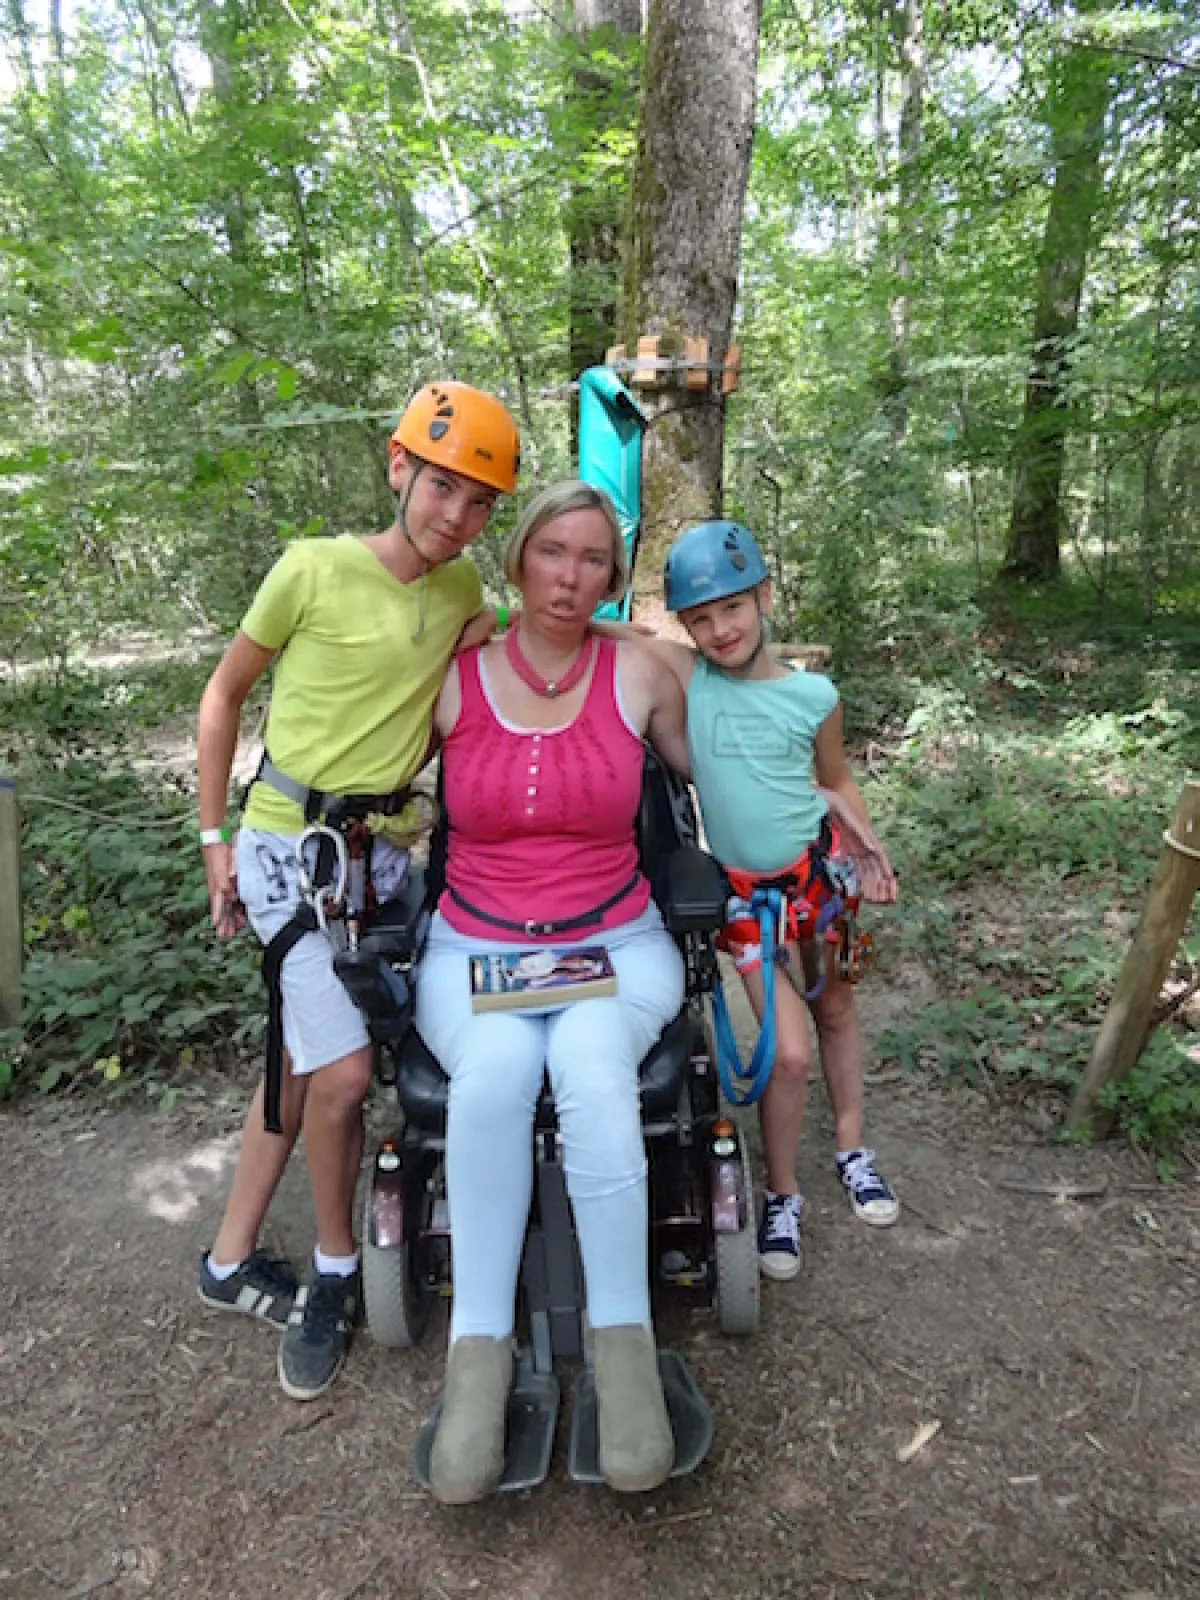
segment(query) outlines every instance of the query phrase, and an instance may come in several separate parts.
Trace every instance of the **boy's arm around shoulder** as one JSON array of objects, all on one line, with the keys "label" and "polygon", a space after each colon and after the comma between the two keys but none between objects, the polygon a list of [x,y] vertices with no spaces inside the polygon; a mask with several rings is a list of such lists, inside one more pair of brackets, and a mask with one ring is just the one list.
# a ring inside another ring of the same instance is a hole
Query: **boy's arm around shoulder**
[{"label": "boy's arm around shoulder", "polygon": [[872,828],[864,799],[850,772],[845,756],[842,733],[843,713],[840,701],[817,730],[814,742],[814,776],[816,784],[826,801],[832,818],[842,836],[844,848],[856,866],[864,900],[875,903],[894,903],[898,897],[896,878],[883,846]]}]

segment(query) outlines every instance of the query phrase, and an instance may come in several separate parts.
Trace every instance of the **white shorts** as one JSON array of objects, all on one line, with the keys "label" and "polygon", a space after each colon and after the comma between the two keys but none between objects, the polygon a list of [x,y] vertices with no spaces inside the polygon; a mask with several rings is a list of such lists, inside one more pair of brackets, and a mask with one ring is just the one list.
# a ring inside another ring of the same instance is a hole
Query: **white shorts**
[{"label": "white shorts", "polygon": [[[284,959],[281,971],[284,1040],[294,1075],[307,1075],[369,1045],[366,1021],[333,968],[333,948],[327,936],[315,931],[302,937]],[[237,889],[253,929],[264,947],[290,919],[300,902],[296,837],[243,828],[237,839]],[[372,863],[377,892],[385,899],[400,891],[406,875],[407,853],[378,838],[373,843]]]}]

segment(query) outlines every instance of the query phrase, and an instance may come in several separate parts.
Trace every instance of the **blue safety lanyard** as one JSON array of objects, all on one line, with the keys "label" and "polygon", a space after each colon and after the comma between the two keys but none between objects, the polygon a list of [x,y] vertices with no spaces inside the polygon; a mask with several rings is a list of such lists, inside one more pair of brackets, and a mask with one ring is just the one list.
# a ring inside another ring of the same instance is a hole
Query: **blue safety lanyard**
[{"label": "blue safety lanyard", "polygon": [[[759,920],[764,997],[763,1013],[759,1036],[748,1066],[743,1067],[719,976],[714,986],[712,998],[713,1021],[717,1047],[717,1070],[722,1094],[731,1105],[744,1106],[756,1103],[765,1090],[773,1068],[776,1042],[775,1005],[775,973],[776,937],[784,906],[783,892],[776,888],[754,890],[749,903]],[[736,1086],[735,1076],[743,1081],[743,1087]]]},{"label": "blue safety lanyard", "polygon": [[[762,1097],[773,1070],[776,1042],[775,998],[777,938],[785,907],[784,893],[776,888],[754,889],[748,904],[759,921],[763,992],[763,1011],[759,1035],[748,1066],[742,1065],[719,974],[712,990],[712,1014],[717,1047],[717,1072],[724,1099],[734,1106],[752,1105]],[[840,895],[833,895],[819,911],[813,936],[820,950],[828,927],[846,908]],[[812,989],[802,994],[806,1002],[816,1001],[825,986],[826,974],[821,970]],[[742,1080],[742,1086],[735,1085],[735,1078]]]}]

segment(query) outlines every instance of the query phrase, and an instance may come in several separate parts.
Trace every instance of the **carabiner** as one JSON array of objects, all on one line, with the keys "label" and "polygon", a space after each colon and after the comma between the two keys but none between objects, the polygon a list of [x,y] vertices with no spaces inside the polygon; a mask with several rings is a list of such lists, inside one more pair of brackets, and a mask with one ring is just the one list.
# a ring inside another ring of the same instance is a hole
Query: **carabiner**
[{"label": "carabiner", "polygon": [[[326,903],[341,904],[346,898],[349,873],[349,860],[345,838],[339,831],[325,824],[316,823],[306,827],[296,842],[296,853],[299,869],[299,884],[302,897],[316,908],[315,898],[321,891],[322,910]],[[320,842],[321,838],[328,838],[332,845],[336,870],[333,880],[329,885],[318,885],[312,876],[320,864]],[[305,858],[305,849],[309,842],[316,840],[316,852],[311,873]]]}]

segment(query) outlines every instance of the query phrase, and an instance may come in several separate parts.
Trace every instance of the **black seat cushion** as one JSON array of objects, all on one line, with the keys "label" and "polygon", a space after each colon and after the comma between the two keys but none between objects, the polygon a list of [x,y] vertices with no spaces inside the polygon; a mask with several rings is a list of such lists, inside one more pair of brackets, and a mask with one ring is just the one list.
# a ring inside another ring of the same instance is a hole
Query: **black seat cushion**
[{"label": "black seat cushion", "polygon": [[[422,1132],[444,1134],[449,1080],[414,1027],[397,1050],[397,1098],[407,1121]],[[643,1121],[655,1121],[672,1114],[678,1102],[680,1089],[689,1060],[692,1037],[692,1019],[685,1007],[667,1026],[639,1066],[639,1083]]]}]

